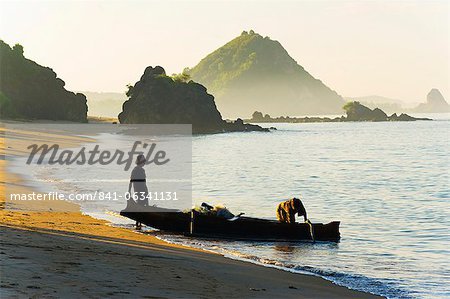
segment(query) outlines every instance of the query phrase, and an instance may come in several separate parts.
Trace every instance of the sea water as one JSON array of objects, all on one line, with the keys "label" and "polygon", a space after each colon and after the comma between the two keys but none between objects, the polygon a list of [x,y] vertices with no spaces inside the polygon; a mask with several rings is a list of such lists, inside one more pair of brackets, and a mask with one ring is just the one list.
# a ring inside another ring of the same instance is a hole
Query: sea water
[{"label": "sea water", "polygon": [[[178,236],[158,234],[164,240],[219,252],[227,256],[289,271],[317,275],[347,287],[395,298],[450,298],[450,124],[448,114],[435,121],[358,123],[271,124],[279,130],[270,132],[236,133],[194,136],[192,140],[193,157],[192,172],[194,203],[224,204],[234,213],[244,212],[249,216],[275,219],[275,210],[278,203],[292,197],[301,197],[312,222],[341,221],[341,239],[339,243],[322,242],[278,243],[244,242],[192,239]],[[95,180],[87,179],[85,173],[76,169],[62,171],[56,167],[21,167],[13,163],[10,168],[16,172],[28,175],[38,185],[51,191],[80,192],[97,190],[110,191],[112,187],[126,191],[129,180],[112,180],[99,169],[94,175]],[[123,202],[105,205],[82,204],[83,211],[96,217],[106,219],[117,225],[131,227],[132,221],[116,215],[123,207]]]}]

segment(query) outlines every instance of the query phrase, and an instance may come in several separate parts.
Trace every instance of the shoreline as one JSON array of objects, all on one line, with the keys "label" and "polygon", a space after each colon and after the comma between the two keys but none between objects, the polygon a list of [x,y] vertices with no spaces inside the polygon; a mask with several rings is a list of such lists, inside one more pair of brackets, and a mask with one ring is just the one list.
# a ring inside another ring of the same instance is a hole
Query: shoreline
[{"label": "shoreline", "polygon": [[[69,296],[77,293],[92,296],[155,296],[166,298],[177,297],[182,298],[219,296],[268,298],[281,295],[287,298],[381,298],[371,294],[352,290],[312,274],[300,274],[255,264],[250,261],[240,261],[199,249],[168,243],[152,236],[109,225],[107,221],[95,219],[80,212],[80,206],[74,203],[60,202],[53,202],[49,205],[40,203],[25,207],[15,203],[12,209],[0,209],[2,270],[10,275],[2,275],[2,294],[9,296]],[[0,160],[1,204],[5,208],[5,185],[23,193],[35,191],[28,186],[23,178],[7,171],[6,160]],[[19,147],[24,144],[19,142],[18,146],[7,147],[3,142],[2,154],[13,155],[24,151]],[[79,142],[78,137],[64,138],[61,143],[67,145]],[[97,273],[99,277],[91,277],[92,283],[87,281],[82,274],[91,272]],[[29,141],[34,140],[35,134],[28,134]],[[35,208],[32,212],[24,208]],[[125,278],[136,276],[130,281]]]},{"label": "shoreline", "polygon": [[[361,293],[376,296],[376,298],[387,298],[388,295],[384,295],[373,292],[369,290],[364,290],[350,287],[344,284],[341,284],[338,280],[334,280],[330,277],[310,270],[303,269],[299,269],[296,267],[280,266],[276,264],[279,263],[275,260],[265,260],[269,263],[262,262],[259,257],[255,256],[246,256],[242,254],[245,257],[231,253],[226,253],[208,249],[206,249],[200,246],[191,245],[187,245],[181,242],[171,241],[166,240],[164,237],[156,236],[156,238],[168,244],[173,245],[185,246],[191,249],[201,250],[201,251],[213,254],[217,254],[231,260],[241,262],[247,263],[261,267],[278,270],[296,275],[304,275],[313,277],[324,280],[331,283],[336,286],[345,288],[352,291],[361,292]],[[341,272],[331,272],[337,274],[341,274]]]}]

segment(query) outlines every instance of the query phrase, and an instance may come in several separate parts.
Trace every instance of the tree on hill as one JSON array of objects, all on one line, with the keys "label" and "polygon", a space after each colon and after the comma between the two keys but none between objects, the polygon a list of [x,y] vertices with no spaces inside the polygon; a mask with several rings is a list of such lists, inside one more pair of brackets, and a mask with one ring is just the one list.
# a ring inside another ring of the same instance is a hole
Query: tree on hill
[{"label": "tree on hill", "polygon": [[255,121],[260,121],[264,119],[263,114],[261,112],[257,111],[255,111],[252,115],[252,120]]},{"label": "tree on hill", "polygon": [[190,81],[191,80],[191,76],[188,72],[188,68],[185,68],[182,73],[176,74],[172,74],[171,78],[175,81],[178,82],[185,82],[185,83]]}]

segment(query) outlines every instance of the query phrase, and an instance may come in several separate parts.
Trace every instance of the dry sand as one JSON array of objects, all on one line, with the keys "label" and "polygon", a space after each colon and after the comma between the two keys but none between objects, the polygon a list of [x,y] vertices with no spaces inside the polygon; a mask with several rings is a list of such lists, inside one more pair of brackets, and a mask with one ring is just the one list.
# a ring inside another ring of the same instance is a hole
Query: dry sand
[{"label": "dry sand", "polygon": [[[64,202],[39,202],[33,205],[24,205],[19,202],[0,210],[0,222],[1,298],[103,298],[107,297],[156,298],[359,298],[379,298],[372,295],[347,289],[317,277],[292,273],[229,259],[219,255],[177,245],[167,244],[150,235],[144,235],[127,229],[108,226],[106,222],[81,214],[77,205]],[[8,132],[8,142],[6,146],[0,132],[0,153],[11,156],[24,154],[26,145],[47,136],[29,131]],[[5,187],[16,192],[25,193],[33,191],[24,179],[6,171],[6,160],[0,160],[0,205],[5,206]],[[78,137],[56,136],[59,144],[69,147],[88,140]]]}]

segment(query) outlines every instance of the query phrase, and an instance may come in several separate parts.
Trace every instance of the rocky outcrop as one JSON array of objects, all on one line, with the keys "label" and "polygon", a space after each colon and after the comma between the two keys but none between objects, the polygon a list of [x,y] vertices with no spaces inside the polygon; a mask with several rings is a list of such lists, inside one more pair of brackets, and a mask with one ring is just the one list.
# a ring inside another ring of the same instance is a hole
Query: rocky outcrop
[{"label": "rocky outcrop", "polygon": [[397,111],[405,110],[403,107],[404,103],[400,100],[376,95],[370,95],[372,96],[350,97],[344,97],[345,102],[354,101],[358,101],[363,105],[367,107],[372,109],[379,108],[389,115]]},{"label": "rocky outcrop", "polygon": [[371,121],[375,122],[382,121],[405,121],[428,120],[432,120],[427,118],[416,118],[403,113],[399,116],[395,113],[388,117],[385,112],[378,108],[373,109],[373,110],[363,105],[356,101],[352,102],[348,102],[343,108],[346,112],[347,116],[344,121]]},{"label": "rocky outcrop", "polygon": [[428,102],[419,104],[416,108],[413,109],[413,112],[424,113],[443,113],[450,112],[450,106],[446,101],[443,96],[438,89],[433,89],[428,93],[427,97],[427,101]]},{"label": "rocky outcrop", "polygon": [[346,104],[343,108],[347,112],[347,117],[344,116],[332,118],[326,117],[294,117],[284,116],[272,118],[271,116],[267,114],[263,116],[263,113],[256,111],[253,113],[252,118],[246,121],[260,123],[303,123],[326,122],[339,122],[362,121],[369,121],[373,122],[384,121],[405,121],[428,120],[432,120],[427,118],[415,118],[403,113],[399,116],[395,113],[389,116],[379,108],[371,109],[355,101]]},{"label": "rocky outcrop", "polygon": [[[270,130],[260,127],[260,126],[247,123],[244,123],[243,119],[238,118],[236,121],[232,122],[226,122],[224,126],[224,130],[228,132],[242,132],[261,131],[268,131]],[[272,127],[273,128],[270,129],[275,130],[277,129]]]},{"label": "rocky outcrop", "polygon": [[53,70],[47,67],[44,67],[28,59],[23,56],[23,47],[17,44],[12,48],[7,44],[0,40],[0,118],[5,119],[33,119],[64,120],[80,122],[87,122],[87,112],[86,97],[82,94],[76,94],[65,89],[65,82],[59,78]]},{"label": "rocky outcrop", "polygon": [[154,67],[148,66],[140,80],[134,86],[130,86],[127,95],[130,98],[123,104],[122,111],[118,116],[121,123],[140,123],[169,124],[192,124],[193,133],[214,133],[228,131],[263,131],[261,127],[244,124],[240,121],[229,123],[224,121],[214,102],[214,97],[207,93],[206,87],[192,81],[186,82],[167,76],[164,69],[159,66]]},{"label": "rocky outcrop", "polygon": [[346,116],[347,121],[384,121],[388,120],[387,115],[381,110],[377,108],[373,110],[363,105],[356,101],[347,103],[343,108],[346,112],[347,118]]},{"label": "rocky outcrop", "polygon": [[399,116],[395,113],[390,116],[389,117],[389,121],[408,121],[425,120],[432,120],[428,118],[416,118],[404,113],[401,113]]}]

